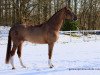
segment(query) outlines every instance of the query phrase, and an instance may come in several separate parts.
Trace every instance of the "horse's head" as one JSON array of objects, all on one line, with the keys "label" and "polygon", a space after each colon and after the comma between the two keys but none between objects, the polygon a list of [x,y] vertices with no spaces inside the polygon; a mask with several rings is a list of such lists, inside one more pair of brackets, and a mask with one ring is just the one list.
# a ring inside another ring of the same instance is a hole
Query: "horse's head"
[{"label": "horse's head", "polygon": [[77,20],[77,16],[71,11],[72,10],[66,7],[64,7],[65,15],[65,19],[75,21]]}]

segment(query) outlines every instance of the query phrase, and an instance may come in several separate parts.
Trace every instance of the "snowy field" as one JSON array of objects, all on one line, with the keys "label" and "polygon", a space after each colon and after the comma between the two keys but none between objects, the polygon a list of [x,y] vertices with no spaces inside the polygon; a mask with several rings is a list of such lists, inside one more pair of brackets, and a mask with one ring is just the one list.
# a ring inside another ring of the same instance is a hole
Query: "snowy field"
[{"label": "snowy field", "polygon": [[99,40],[95,40],[94,35],[89,35],[89,38],[85,37],[85,42],[83,41],[83,37],[71,37],[71,41],[70,42],[70,37],[68,35],[60,34],[58,41],[55,44],[53,53],[52,62],[54,64],[54,68],[50,69],[48,66],[48,45],[44,44],[34,44],[27,42],[24,43],[23,46],[22,56],[23,62],[26,66],[26,68],[22,68],[19,63],[19,61],[16,53],[15,58],[15,60],[14,61],[16,69],[14,70],[11,69],[11,65],[9,64],[5,64],[5,59],[7,44],[7,36],[9,28],[7,27],[0,27],[0,75],[100,75],[100,39],[99,41],[100,37],[99,35],[96,35],[98,39]]}]

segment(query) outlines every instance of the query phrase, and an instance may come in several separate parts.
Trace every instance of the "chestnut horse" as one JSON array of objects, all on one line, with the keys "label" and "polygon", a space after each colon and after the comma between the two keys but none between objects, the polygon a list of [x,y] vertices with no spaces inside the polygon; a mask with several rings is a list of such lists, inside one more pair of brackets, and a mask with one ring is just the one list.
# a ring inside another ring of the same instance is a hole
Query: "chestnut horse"
[{"label": "chestnut horse", "polygon": [[[11,28],[9,32],[8,41],[7,49],[6,58],[6,63],[9,63],[9,60],[12,66],[12,69],[15,69],[13,61],[16,49],[17,49],[17,53],[19,58],[20,63],[22,67],[25,67],[22,62],[21,57],[22,45],[24,41],[28,41],[33,43],[44,44],[48,44],[48,60],[49,58],[48,63],[50,68],[54,67],[53,66],[51,62],[52,53],[54,45],[54,44],[57,40],[58,39],[59,31],[62,25],[64,20],[66,19],[71,20],[75,20],[73,21],[77,20],[77,17],[69,8],[65,7],[63,8],[57,12],[46,22],[42,24],[35,26],[26,26],[22,24],[17,24],[12,27]],[[11,48],[11,44],[13,45]]]}]

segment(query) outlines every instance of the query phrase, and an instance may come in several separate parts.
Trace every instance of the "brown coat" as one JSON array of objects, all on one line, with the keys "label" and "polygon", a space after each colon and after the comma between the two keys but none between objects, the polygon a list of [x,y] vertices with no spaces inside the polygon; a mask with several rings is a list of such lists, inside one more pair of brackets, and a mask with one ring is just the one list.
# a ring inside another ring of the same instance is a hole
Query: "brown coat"
[{"label": "brown coat", "polygon": [[[73,20],[77,20],[77,19],[76,15],[67,8],[65,7],[63,8],[57,12],[46,22],[40,25],[34,26],[26,26],[21,24],[15,25],[10,29],[8,39],[8,44],[6,58],[6,63],[8,63],[11,55],[11,58],[15,53],[15,52],[18,47],[18,51],[17,52],[20,59],[21,56],[21,48],[22,44],[24,41],[28,41],[34,43],[44,44],[48,44],[49,48],[48,52],[49,58],[50,59],[51,59],[53,47],[55,42],[57,41],[59,35],[59,31],[63,23],[64,19]],[[12,51],[11,49],[11,40],[13,43]],[[52,67],[51,65],[50,67]]]}]

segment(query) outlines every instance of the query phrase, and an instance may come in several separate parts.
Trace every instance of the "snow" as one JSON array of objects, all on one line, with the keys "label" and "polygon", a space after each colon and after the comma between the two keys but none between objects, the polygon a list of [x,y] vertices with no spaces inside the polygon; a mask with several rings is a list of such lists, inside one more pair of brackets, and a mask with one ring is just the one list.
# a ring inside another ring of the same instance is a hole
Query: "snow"
[{"label": "snow", "polygon": [[[23,62],[26,67],[27,68],[22,68],[20,65],[19,60],[17,54],[15,54],[15,58],[14,61],[16,69],[14,70],[11,69],[11,65],[9,64],[5,64],[5,59],[7,44],[7,40],[8,32],[10,28],[11,27],[0,27],[0,75],[100,75],[100,44],[100,40],[96,40],[95,42],[95,35],[90,35],[88,36],[92,38],[89,38],[85,37],[85,42],[83,41],[83,37],[71,37],[70,39],[70,36],[62,34],[61,33],[58,40],[55,44],[53,52],[52,63],[54,64],[54,68],[50,69],[48,66],[48,45],[46,44],[33,44],[29,42],[26,42],[23,44],[22,57]],[[99,35],[98,35],[97,36],[99,39],[100,37]]]}]

